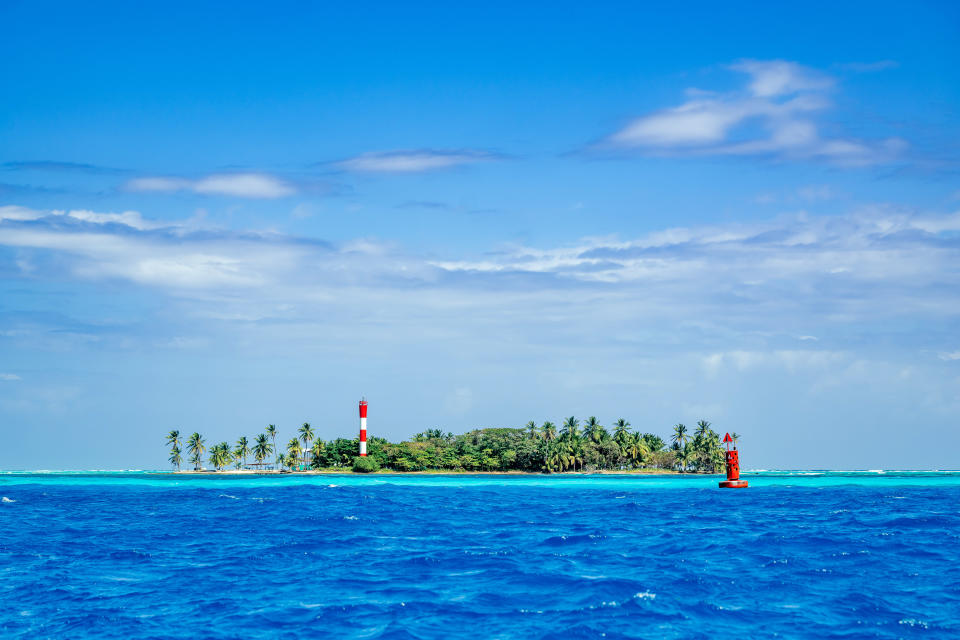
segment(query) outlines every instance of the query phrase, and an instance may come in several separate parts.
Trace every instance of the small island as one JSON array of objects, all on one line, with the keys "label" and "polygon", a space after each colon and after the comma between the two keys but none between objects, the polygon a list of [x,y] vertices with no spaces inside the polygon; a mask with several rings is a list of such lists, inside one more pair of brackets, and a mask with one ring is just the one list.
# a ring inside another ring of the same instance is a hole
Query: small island
[{"label": "small island", "polygon": [[[558,426],[549,421],[538,425],[532,421],[521,428],[480,428],[458,435],[431,428],[399,443],[376,437],[370,438],[366,456],[359,456],[359,439],[337,438],[329,441],[317,438],[311,425],[304,422],[285,445],[277,445],[278,428],[271,424],[252,439],[242,435],[233,445],[223,441],[209,446],[198,431],[184,438],[178,429],[170,431],[165,438],[170,449],[169,461],[175,471],[189,473],[340,473],[351,471],[360,473],[419,472],[561,473],[565,472],[668,473],[722,473],[724,469],[724,451],[720,436],[707,420],[700,420],[692,432],[683,424],[674,425],[668,443],[658,435],[633,431],[629,422],[621,418],[609,429],[592,416],[582,422],[572,415]],[[740,436],[734,432],[731,436],[736,443]]]}]

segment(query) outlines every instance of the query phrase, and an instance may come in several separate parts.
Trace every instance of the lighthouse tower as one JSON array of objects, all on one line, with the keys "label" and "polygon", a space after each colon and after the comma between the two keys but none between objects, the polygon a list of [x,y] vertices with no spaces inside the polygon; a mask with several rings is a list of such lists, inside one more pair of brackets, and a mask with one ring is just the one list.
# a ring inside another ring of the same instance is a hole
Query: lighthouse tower
[{"label": "lighthouse tower", "polygon": [[367,457],[367,401],[363,398],[359,403],[360,431],[359,455],[363,457]]}]

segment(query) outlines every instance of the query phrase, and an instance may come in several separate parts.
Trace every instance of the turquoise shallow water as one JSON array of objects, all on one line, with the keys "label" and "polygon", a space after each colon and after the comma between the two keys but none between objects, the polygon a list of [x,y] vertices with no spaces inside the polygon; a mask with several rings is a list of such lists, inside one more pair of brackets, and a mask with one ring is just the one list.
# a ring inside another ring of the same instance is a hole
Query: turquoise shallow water
[{"label": "turquoise shallow water", "polygon": [[727,636],[805,638],[957,638],[960,629],[960,473],[902,472],[769,472],[745,475],[752,487],[738,491],[718,490],[715,476],[315,476],[221,477],[136,473],[0,473],[0,637],[59,638],[263,638],[332,635],[369,638],[711,638]]}]

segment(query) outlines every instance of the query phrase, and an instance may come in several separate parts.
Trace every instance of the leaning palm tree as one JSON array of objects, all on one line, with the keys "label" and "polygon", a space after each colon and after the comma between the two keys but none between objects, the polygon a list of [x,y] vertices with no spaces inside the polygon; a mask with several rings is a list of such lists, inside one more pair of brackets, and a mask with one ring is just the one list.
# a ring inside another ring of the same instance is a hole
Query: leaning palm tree
[{"label": "leaning palm tree", "polygon": [[250,454],[250,450],[248,440],[246,436],[241,436],[238,440],[234,452],[237,458],[242,459],[242,465],[246,467],[246,457]]},{"label": "leaning palm tree", "polygon": [[[277,429],[275,425],[269,424],[265,430],[266,434],[270,436],[272,440],[273,446],[273,450],[279,454],[280,453],[276,446],[276,441]],[[279,458],[276,462],[279,463]]]},{"label": "leaning palm tree", "polygon": [[179,448],[181,445],[180,433],[179,430],[171,430],[168,434],[166,438],[167,444],[174,448]]},{"label": "leaning palm tree", "polygon": [[543,438],[547,443],[557,438],[557,430],[555,425],[549,421],[545,421],[541,427],[541,434]]},{"label": "leaning palm tree", "polygon": [[565,420],[561,429],[561,435],[571,440],[578,438],[579,434],[579,421],[574,416],[570,416]]},{"label": "leaning palm tree", "polygon": [[256,439],[253,449],[253,454],[259,470],[262,470],[262,466],[264,461],[273,450],[272,445],[268,442],[266,434],[259,434]]},{"label": "leaning palm tree", "polygon": [[180,447],[174,446],[171,452],[171,455],[169,459],[169,462],[176,467],[176,471],[180,472],[180,466],[182,462],[181,451]]},{"label": "leaning palm tree", "polygon": [[684,424],[680,423],[674,426],[674,430],[672,438],[672,442],[675,449],[679,450],[686,444],[690,437],[687,434],[688,429]]},{"label": "leaning palm tree", "polygon": [[194,465],[194,471],[200,471],[202,460],[202,456],[206,449],[204,440],[198,432],[194,432],[188,440],[188,445],[187,449],[191,456],[190,460]]},{"label": "leaning palm tree", "polygon": [[310,443],[314,437],[314,433],[311,426],[308,422],[304,422],[298,431],[303,444],[304,464],[308,461],[307,459],[310,448]]}]

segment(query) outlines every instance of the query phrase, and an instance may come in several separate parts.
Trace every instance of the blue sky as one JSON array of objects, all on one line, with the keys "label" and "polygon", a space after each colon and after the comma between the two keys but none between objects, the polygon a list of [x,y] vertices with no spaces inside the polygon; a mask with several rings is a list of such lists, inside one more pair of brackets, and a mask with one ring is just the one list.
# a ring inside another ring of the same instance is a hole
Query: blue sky
[{"label": "blue sky", "polygon": [[596,414],[605,425],[622,416],[642,430],[667,435],[672,424],[705,418],[742,436],[745,467],[958,468],[960,396],[960,72],[960,11],[953,3],[804,3],[789,7],[750,3],[669,3],[417,4],[255,4],[6,2],[0,9],[0,419],[4,434],[0,468],[157,468],[166,465],[162,436],[170,427],[230,441],[275,422],[283,435],[307,419],[324,438],[354,434],[359,395],[370,398],[370,432],[398,439],[435,425],[452,431]]}]

